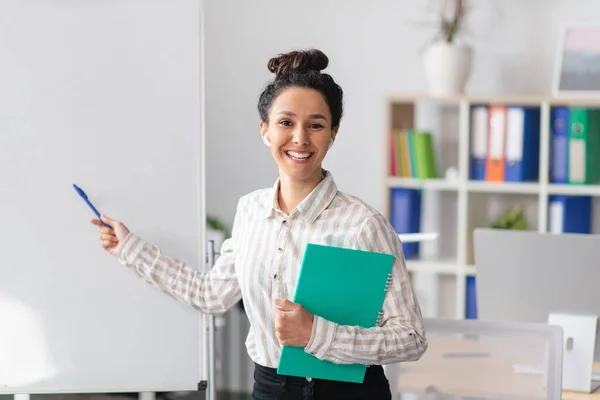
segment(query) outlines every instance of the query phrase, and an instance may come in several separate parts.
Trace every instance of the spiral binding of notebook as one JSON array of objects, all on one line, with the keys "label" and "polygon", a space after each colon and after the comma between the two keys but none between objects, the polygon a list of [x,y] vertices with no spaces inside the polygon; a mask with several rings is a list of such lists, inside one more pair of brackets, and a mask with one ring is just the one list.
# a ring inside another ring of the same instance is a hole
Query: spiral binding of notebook
[{"label": "spiral binding of notebook", "polygon": [[[386,280],[385,287],[385,291],[386,293],[389,289],[391,285],[392,281],[392,273],[389,273]],[[376,322],[374,326],[380,326],[382,317],[383,317],[383,310],[381,310],[380,312],[379,310],[377,317]]]}]

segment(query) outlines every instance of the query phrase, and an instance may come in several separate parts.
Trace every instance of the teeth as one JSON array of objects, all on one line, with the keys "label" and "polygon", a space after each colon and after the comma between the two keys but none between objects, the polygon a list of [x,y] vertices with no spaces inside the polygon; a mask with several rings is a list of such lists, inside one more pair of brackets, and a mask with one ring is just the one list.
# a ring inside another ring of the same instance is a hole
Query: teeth
[{"label": "teeth", "polygon": [[287,154],[295,158],[300,159],[306,159],[306,158],[310,157],[311,153],[303,153],[292,151],[288,151]]}]

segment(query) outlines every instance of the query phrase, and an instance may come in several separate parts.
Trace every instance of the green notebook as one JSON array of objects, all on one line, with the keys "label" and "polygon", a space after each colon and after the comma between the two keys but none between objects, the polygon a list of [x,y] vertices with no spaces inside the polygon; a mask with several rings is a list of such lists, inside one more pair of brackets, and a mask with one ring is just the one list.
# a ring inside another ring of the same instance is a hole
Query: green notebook
[{"label": "green notebook", "polygon": [[[387,254],[312,244],[307,244],[293,302],[301,305],[313,314],[339,324],[369,328],[377,325],[389,282],[394,261],[394,256]],[[283,346],[277,371],[279,374],[359,383],[363,383],[366,367],[362,364],[336,364],[329,361],[320,360],[314,356],[305,352],[303,347]]]}]

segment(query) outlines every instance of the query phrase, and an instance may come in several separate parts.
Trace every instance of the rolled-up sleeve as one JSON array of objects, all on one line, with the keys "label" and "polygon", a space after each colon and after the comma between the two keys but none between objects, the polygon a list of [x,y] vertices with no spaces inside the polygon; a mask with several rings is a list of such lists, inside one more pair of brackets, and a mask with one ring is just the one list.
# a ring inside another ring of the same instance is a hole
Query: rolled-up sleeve
[{"label": "rolled-up sleeve", "polygon": [[158,246],[149,243],[132,233],[125,238],[118,253],[118,259],[120,263],[133,269],[138,275],[170,296],[203,312],[214,314],[225,312],[241,299],[241,290],[235,270],[236,246],[236,237],[240,206],[238,206],[231,237],[225,240],[221,246],[220,255],[210,272],[199,271],[186,265],[177,259],[163,254]]}]

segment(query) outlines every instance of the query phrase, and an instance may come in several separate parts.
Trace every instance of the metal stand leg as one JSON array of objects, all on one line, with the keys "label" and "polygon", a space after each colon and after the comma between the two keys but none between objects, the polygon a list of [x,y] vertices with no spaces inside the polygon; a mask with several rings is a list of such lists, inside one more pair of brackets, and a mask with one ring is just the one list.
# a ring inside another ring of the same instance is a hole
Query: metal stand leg
[{"label": "metal stand leg", "polygon": [[30,400],[30,395],[28,394],[15,394],[14,396],[14,400]]},{"label": "metal stand leg", "polygon": [[[206,315],[207,324],[206,325],[207,340],[208,370],[207,395],[207,400],[216,400],[216,392],[215,359],[215,317],[211,315]],[[207,250],[208,255],[207,260],[207,266],[208,272],[213,267],[215,260],[215,249],[214,240],[209,240]]]}]

